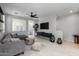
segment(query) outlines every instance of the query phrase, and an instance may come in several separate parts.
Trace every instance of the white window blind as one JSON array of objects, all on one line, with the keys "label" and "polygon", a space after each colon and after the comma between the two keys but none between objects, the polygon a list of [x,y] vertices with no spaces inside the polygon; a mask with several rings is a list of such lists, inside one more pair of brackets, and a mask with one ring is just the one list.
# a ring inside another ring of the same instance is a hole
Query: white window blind
[{"label": "white window blind", "polygon": [[17,19],[13,19],[12,22],[12,31],[26,31],[26,20]]}]

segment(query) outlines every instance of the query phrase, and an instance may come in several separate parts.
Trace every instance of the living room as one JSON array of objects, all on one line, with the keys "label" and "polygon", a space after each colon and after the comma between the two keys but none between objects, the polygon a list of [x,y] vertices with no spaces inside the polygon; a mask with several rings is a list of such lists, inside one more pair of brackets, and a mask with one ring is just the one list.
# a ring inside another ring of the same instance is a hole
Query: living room
[{"label": "living room", "polygon": [[[0,19],[1,17],[0,22],[0,46],[1,46],[0,51],[0,53],[1,51],[0,56],[14,56],[12,55],[17,56],[15,55],[24,56],[64,56],[62,55],[68,56],[66,55],[70,56],[74,55],[78,56],[79,54],[78,50],[79,48],[78,46],[79,42],[79,34],[78,36],[79,28],[78,26],[79,22],[79,6],[78,8],[79,3],[0,3]],[[71,49],[72,47],[72,51]],[[12,48],[13,47],[15,48]],[[48,53],[45,53],[46,52]]]}]

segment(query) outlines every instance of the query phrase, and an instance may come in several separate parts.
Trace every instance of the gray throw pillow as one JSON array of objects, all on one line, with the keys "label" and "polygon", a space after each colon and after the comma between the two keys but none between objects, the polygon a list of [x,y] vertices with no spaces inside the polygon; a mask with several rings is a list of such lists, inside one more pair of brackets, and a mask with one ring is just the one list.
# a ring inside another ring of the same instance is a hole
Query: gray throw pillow
[{"label": "gray throw pillow", "polygon": [[2,44],[5,42],[12,40],[10,39],[11,37],[10,33],[6,33],[8,34],[4,34],[0,41]]}]

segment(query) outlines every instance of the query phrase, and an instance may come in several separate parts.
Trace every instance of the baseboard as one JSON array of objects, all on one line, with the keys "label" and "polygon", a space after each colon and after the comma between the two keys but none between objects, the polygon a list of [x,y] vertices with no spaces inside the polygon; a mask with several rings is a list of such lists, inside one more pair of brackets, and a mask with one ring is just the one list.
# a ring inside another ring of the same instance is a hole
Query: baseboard
[{"label": "baseboard", "polygon": [[74,42],[74,40],[72,39],[64,39],[64,41]]}]

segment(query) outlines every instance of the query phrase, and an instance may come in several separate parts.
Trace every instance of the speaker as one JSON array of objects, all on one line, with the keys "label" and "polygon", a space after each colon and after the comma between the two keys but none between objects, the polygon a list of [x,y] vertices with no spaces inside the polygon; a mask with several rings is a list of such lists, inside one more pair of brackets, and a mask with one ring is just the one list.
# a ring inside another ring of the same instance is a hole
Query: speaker
[{"label": "speaker", "polygon": [[61,38],[58,38],[57,43],[58,44],[62,44],[62,42]]},{"label": "speaker", "polygon": [[55,42],[55,37],[53,35],[50,39],[50,42]]}]

